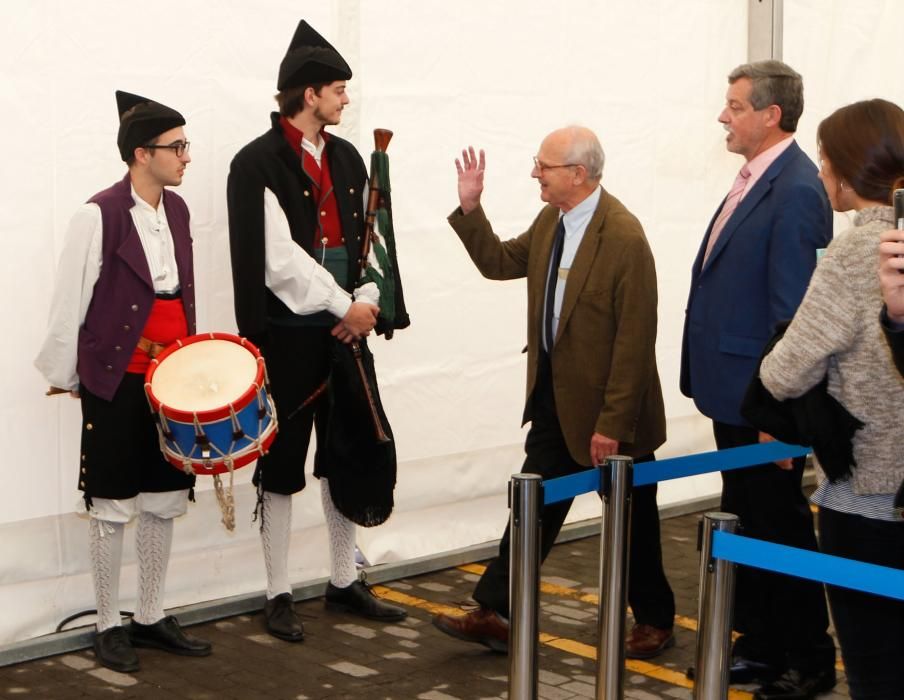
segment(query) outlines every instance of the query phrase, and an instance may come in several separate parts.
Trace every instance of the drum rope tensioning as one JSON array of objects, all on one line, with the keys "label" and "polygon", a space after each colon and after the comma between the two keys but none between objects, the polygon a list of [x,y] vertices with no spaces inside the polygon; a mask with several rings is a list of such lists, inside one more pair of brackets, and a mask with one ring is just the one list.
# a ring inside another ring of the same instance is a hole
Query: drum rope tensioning
[{"label": "drum rope tensioning", "polygon": [[[151,409],[157,421],[161,450],[170,463],[190,474],[211,475],[224,526],[234,530],[235,514],[233,491],[234,471],[256,460],[266,453],[275,436],[277,425],[276,411],[269,392],[269,384],[264,359],[256,347],[246,339],[227,333],[206,333],[176,341],[152,360],[146,376],[145,389]],[[229,472],[229,484],[225,489],[219,475]]]}]

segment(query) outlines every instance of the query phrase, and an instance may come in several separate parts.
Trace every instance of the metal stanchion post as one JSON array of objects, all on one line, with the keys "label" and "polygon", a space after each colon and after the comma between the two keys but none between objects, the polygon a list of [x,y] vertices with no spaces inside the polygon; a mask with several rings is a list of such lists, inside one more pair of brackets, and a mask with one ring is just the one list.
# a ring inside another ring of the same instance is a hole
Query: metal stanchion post
[{"label": "metal stanchion post", "polygon": [[700,563],[700,598],[696,652],[694,695],[694,700],[722,700],[727,697],[729,684],[731,631],[735,574],[736,565],[729,561],[712,559],[712,540],[714,531],[735,532],[738,525],[738,516],[725,513],[713,512],[704,514]]},{"label": "metal stanchion post", "polygon": [[535,700],[538,696],[538,609],[540,553],[540,510],[543,500],[542,477],[534,474],[513,475],[510,485],[510,620],[509,647],[509,699],[514,700]]},{"label": "metal stanchion post", "polygon": [[600,556],[600,588],[598,622],[598,636],[599,642],[597,658],[596,700],[619,700],[623,697],[624,683],[624,648],[627,593],[628,560],[633,474],[633,460],[626,456],[615,455],[607,458],[605,465],[600,465],[601,491],[603,498],[603,527]]}]

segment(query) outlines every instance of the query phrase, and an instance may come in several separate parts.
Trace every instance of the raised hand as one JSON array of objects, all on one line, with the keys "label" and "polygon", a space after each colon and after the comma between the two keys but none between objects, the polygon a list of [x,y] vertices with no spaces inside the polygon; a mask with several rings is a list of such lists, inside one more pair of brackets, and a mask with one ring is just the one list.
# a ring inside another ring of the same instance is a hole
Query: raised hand
[{"label": "raised hand", "polygon": [[469,146],[466,150],[462,150],[462,160],[456,158],[455,162],[458,175],[458,193],[461,209],[464,214],[470,213],[479,205],[482,192],[485,167],[485,155],[483,150],[479,150],[479,159],[473,147]]}]

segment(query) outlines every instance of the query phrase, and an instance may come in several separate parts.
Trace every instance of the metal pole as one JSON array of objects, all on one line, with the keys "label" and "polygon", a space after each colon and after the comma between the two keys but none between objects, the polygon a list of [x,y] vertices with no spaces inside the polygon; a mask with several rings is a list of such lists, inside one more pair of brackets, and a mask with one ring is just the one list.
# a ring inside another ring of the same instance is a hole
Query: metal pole
[{"label": "metal pole", "polygon": [[712,539],[714,531],[736,532],[739,520],[737,515],[713,512],[704,515],[700,564],[700,595],[695,671],[694,700],[724,700],[727,696],[729,684],[730,654],[733,602],[736,564],[712,558]]},{"label": "metal pole", "polygon": [[748,61],[752,62],[761,60],[770,59],[783,60],[783,0],[748,0]]},{"label": "metal pole", "polygon": [[512,477],[510,485],[510,609],[509,656],[509,690],[508,697],[512,700],[535,700],[538,696],[538,609],[540,553],[540,511],[543,500],[543,489],[541,476],[534,474],[519,474]]},{"label": "metal pole", "polygon": [[596,700],[619,700],[623,697],[624,685],[624,648],[627,595],[628,560],[633,476],[633,459],[626,456],[614,455],[606,459],[606,465],[600,466],[601,492],[603,499],[603,530],[601,540],[600,565],[600,588],[598,622],[598,636],[599,642],[597,658]]}]

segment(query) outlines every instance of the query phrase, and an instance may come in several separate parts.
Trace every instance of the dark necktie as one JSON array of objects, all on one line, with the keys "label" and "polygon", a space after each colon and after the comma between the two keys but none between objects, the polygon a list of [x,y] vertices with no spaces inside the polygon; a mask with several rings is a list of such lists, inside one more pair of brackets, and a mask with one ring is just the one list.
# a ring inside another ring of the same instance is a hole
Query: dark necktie
[{"label": "dark necktie", "polygon": [[544,339],[547,352],[551,353],[554,344],[553,323],[555,300],[555,295],[558,278],[558,272],[562,256],[565,231],[563,219],[560,216],[554,236],[554,240],[551,255],[551,264],[549,270],[546,288],[546,295],[544,311]]}]

